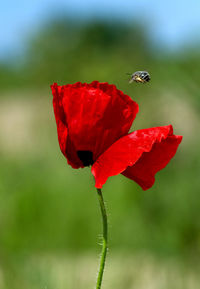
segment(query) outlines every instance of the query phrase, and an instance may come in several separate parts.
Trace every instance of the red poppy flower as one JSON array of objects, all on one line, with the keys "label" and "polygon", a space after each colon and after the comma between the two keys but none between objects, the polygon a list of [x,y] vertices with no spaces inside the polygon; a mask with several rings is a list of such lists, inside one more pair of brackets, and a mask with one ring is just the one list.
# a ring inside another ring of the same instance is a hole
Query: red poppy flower
[{"label": "red poppy flower", "polygon": [[108,178],[121,173],[125,176],[133,180],[141,186],[143,190],[150,188],[153,184],[155,180],[155,175],[159,170],[163,169],[175,154],[178,147],[182,139],[182,136],[173,135],[173,129],[171,125],[140,130],[127,134],[138,111],[138,104],[113,85],[106,83],[101,83],[95,81],[89,84],[77,82],[78,83],[59,86],[55,83],[51,87],[53,95],[53,105],[57,126],[58,138],[61,150],[70,165],[74,168],[82,168],[86,166],[92,165],[92,174],[94,175],[97,188],[101,188]]}]

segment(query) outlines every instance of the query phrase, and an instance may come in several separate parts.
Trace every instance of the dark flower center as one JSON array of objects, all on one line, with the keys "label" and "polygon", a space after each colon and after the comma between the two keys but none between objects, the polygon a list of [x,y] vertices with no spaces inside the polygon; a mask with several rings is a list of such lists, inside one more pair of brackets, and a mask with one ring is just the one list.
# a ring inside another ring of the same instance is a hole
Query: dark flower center
[{"label": "dark flower center", "polygon": [[77,151],[77,154],[79,158],[82,162],[84,166],[88,166],[93,165],[94,161],[93,160],[93,153],[90,151]]}]

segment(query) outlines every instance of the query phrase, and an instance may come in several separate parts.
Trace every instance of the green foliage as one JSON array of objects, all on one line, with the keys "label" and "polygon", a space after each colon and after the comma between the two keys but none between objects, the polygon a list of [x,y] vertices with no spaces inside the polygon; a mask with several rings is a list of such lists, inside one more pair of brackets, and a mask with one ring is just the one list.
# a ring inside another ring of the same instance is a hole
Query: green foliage
[{"label": "green foliage", "polygon": [[[12,80],[16,83],[17,86],[22,85],[26,87],[46,86],[47,83],[51,83],[56,81],[61,82],[73,82],[78,80],[83,81],[91,81],[94,75],[104,81],[115,80],[118,72],[123,78],[128,68],[131,72],[135,65],[146,63],[151,60],[151,53],[147,39],[142,27],[135,23],[131,25],[126,25],[118,22],[112,23],[97,22],[85,24],[83,23],[76,24],[65,20],[59,20],[47,25],[30,41],[25,58],[24,63],[18,66],[15,72],[15,76]],[[5,87],[10,87],[9,83],[4,83]]]}]

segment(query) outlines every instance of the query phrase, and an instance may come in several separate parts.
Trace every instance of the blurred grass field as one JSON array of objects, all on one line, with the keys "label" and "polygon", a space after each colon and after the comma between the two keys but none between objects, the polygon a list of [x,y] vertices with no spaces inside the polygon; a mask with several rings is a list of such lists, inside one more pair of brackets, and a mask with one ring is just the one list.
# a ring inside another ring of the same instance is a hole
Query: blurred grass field
[{"label": "blurred grass field", "polygon": [[[6,271],[5,275],[1,270],[0,281],[0,285],[2,289],[13,288],[26,288],[35,289],[39,288],[60,289],[93,288],[96,280],[96,273],[98,258],[91,254],[85,254],[73,255],[69,254],[61,255],[37,255],[21,258],[15,262],[15,266]],[[200,280],[199,274],[199,268],[177,262],[177,260],[170,260],[164,262],[146,254],[136,255],[128,254],[115,254],[109,253],[109,257],[107,263],[104,278],[103,287],[106,289],[111,288],[123,288],[132,289],[136,288],[143,289],[147,288],[180,289],[198,289]],[[15,269],[19,275],[14,275]]]},{"label": "blurred grass field", "polygon": [[[191,48],[178,54],[170,54],[165,51],[161,52],[148,42],[148,33],[134,23],[128,27],[124,24],[92,23],[85,25],[62,21],[49,23],[30,39],[26,53],[22,62],[2,63],[0,70],[1,89],[0,98],[0,247],[0,288],[5,289],[31,288],[54,289],[93,288],[98,264],[99,244],[101,229],[100,214],[93,179],[89,168],[76,170],[69,167],[58,146],[56,128],[53,112],[50,86],[54,81],[63,84],[78,81],[88,82],[96,79],[116,84],[118,88],[128,94],[139,104],[140,110],[131,130],[171,124],[175,127],[174,133],[183,135],[183,141],[175,157],[165,169],[157,174],[155,184],[151,190],[143,192],[138,185],[121,175],[109,179],[103,189],[109,216],[109,254],[105,275],[104,288],[134,288],[193,289],[198,288],[200,281],[199,261],[200,247],[200,187],[199,183],[200,163],[199,147],[200,143],[200,85],[198,80],[200,64],[199,52]],[[149,70],[152,79],[149,85],[129,85],[126,72],[133,72],[141,69]]]}]

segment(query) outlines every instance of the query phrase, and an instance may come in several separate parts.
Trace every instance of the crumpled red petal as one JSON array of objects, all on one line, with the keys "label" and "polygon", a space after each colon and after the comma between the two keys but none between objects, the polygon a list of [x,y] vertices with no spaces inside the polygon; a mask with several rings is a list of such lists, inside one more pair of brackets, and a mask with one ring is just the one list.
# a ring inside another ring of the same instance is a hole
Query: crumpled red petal
[{"label": "crumpled red petal", "polygon": [[55,84],[51,87],[54,97],[54,111],[56,119],[60,146],[63,153],[67,158],[69,162],[74,168],[84,167],[77,156],[77,151],[91,151],[93,155],[93,162],[111,145],[118,139],[127,134],[138,111],[138,105],[127,95],[117,89],[115,85],[110,85],[107,83],[101,83],[95,81],[90,84],[78,82],[74,84],[70,84],[62,86],[58,86]]},{"label": "crumpled red petal", "polygon": [[182,139],[182,136],[173,135],[168,137],[165,139],[158,143],[154,143],[150,152],[144,152],[139,160],[132,166],[127,168],[122,174],[127,177],[133,180],[140,185],[143,190],[146,190],[152,187],[155,181],[155,174],[166,166],[175,154],[180,143]]},{"label": "crumpled red petal", "polygon": [[[174,155],[180,142],[181,142],[182,137],[176,136],[173,135],[173,129],[171,125],[168,126],[158,127],[135,131],[126,136],[123,137],[116,142],[99,157],[92,167],[92,173],[95,178],[95,187],[102,188],[103,184],[106,182],[108,177],[116,175],[123,172],[124,175],[132,179],[142,186],[143,189],[146,189],[153,185],[154,174],[165,166]],[[141,174],[137,171],[143,167]],[[136,170],[132,170],[136,165]],[[147,165],[147,169],[145,169],[145,165]],[[156,153],[158,150],[158,156]]]},{"label": "crumpled red petal", "polygon": [[[53,97],[53,103],[54,111],[57,127],[58,139],[61,151],[65,156],[66,157],[69,164],[74,168],[84,167],[83,166],[81,162],[77,156],[76,151],[74,148],[72,143],[68,134],[67,122],[66,115],[65,115],[62,103],[63,95],[62,91],[62,87],[58,86],[57,86],[56,82],[55,84],[51,86]],[[66,153],[68,149],[70,153]]]}]

